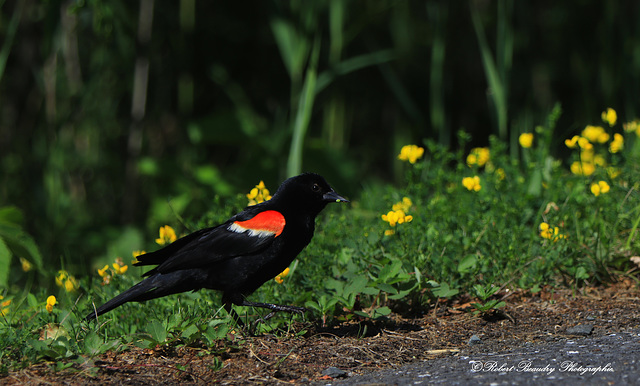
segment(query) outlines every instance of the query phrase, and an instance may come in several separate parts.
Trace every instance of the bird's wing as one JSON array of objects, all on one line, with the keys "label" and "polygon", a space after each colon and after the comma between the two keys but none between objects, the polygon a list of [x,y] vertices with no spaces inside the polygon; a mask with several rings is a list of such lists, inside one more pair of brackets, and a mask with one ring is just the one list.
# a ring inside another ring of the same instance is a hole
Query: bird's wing
[{"label": "bird's wing", "polygon": [[207,267],[216,262],[237,256],[255,253],[268,247],[283,232],[286,221],[283,215],[279,212],[272,210],[266,210],[253,215],[243,213],[225,223],[218,226],[197,231],[176,241],[163,249],[137,257],[138,262],[133,265],[159,265],[144,275],[147,276],[157,272],[166,273],[181,269]]}]

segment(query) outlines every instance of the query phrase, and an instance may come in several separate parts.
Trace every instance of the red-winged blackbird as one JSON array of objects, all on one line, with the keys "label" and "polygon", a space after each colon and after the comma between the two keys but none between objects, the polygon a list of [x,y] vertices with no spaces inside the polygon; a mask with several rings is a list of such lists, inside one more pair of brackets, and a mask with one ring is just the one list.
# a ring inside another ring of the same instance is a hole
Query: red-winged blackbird
[{"label": "red-winged blackbird", "polygon": [[305,309],[301,307],[249,302],[245,298],[267,281],[283,271],[312,239],[315,226],[315,218],[329,202],[349,202],[337,194],[321,176],[313,173],[305,173],[284,181],[270,200],[248,207],[221,225],[200,230],[188,235],[157,251],[138,256],[135,265],[158,265],[144,274],[147,278],[125,291],[87,315],[85,319],[90,320],[127,302],[140,302],[177,293],[197,290],[204,288],[223,291],[222,300],[227,311],[231,312],[231,305],[263,307],[272,311],[267,318],[279,311],[303,313]]}]

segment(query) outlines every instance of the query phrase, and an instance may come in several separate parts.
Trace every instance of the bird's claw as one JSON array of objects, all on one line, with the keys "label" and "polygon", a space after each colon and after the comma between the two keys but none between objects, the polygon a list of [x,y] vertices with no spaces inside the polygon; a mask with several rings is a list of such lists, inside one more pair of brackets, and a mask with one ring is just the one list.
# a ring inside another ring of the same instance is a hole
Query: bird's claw
[{"label": "bird's claw", "polygon": [[271,312],[265,316],[256,320],[256,323],[261,322],[259,323],[264,323],[268,320],[272,318],[277,312],[281,312],[296,313],[302,315],[308,310],[303,307],[291,306],[273,305],[276,307],[271,308]]}]

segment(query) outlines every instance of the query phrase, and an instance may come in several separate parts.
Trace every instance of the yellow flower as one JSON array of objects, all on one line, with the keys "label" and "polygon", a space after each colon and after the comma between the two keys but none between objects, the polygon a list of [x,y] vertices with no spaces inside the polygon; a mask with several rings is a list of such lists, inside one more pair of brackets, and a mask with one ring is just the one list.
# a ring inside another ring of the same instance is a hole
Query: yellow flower
[{"label": "yellow flower", "polygon": [[503,181],[506,177],[506,174],[503,168],[497,168],[495,172],[495,173],[497,176],[499,181]]},{"label": "yellow flower", "polygon": [[[397,203],[392,206],[392,210],[385,214],[381,215],[382,220],[389,223],[390,227],[394,227],[399,224],[411,222],[413,220],[413,216],[405,214],[412,205],[411,199],[407,197],[403,197],[402,201]],[[392,230],[385,230],[384,234],[387,236],[391,235],[396,232]]]},{"label": "yellow flower", "polygon": [[284,271],[277,275],[274,280],[279,284],[282,284],[283,282],[284,277],[285,277],[288,275],[290,271],[289,267],[287,267]]},{"label": "yellow flower", "polygon": [[399,160],[406,161],[410,162],[411,164],[415,164],[417,160],[423,156],[424,152],[424,148],[420,147],[416,145],[406,145],[401,148],[401,151],[398,157]]},{"label": "yellow flower", "polygon": [[464,187],[470,191],[476,191],[476,192],[481,190],[480,178],[477,176],[473,176],[475,177],[467,177],[463,178],[462,183]]},{"label": "yellow flower", "polygon": [[625,132],[635,132],[638,137],[640,137],[640,120],[637,119],[631,122],[623,123],[623,128]]},{"label": "yellow flower", "polygon": [[610,144],[609,151],[612,153],[616,153],[620,151],[624,146],[624,139],[622,135],[617,133],[614,134],[614,139]]},{"label": "yellow flower", "polygon": [[56,297],[52,295],[48,297],[46,303],[46,308],[49,313],[50,313],[53,311],[53,307],[57,302]]},{"label": "yellow flower", "polygon": [[565,145],[569,148],[576,148],[577,143],[580,137],[576,135],[570,139],[566,139],[565,141]]},{"label": "yellow flower", "polygon": [[62,270],[58,271],[58,274],[55,279],[55,282],[57,286],[62,287],[64,282],[68,276],[68,274],[66,271]]},{"label": "yellow flower", "polygon": [[142,250],[137,250],[132,252],[133,259],[131,262],[131,264],[135,264],[139,262],[138,261],[137,257],[142,255],[146,254],[146,251]]},{"label": "yellow flower", "polygon": [[393,210],[381,216],[382,220],[388,222],[391,227],[395,227],[397,224],[401,224],[407,222],[411,222],[413,218],[411,215],[406,215],[403,210]]},{"label": "yellow flower", "polygon": [[109,267],[108,265],[105,265],[102,269],[98,269],[99,276],[103,277],[107,276],[107,271]]},{"label": "yellow flower", "polygon": [[265,186],[264,182],[261,180],[258,185],[251,189],[250,193],[245,196],[249,199],[248,206],[252,206],[262,202],[270,200],[271,196],[269,190]]},{"label": "yellow flower", "polygon": [[544,222],[543,222],[539,225],[540,235],[541,237],[552,240],[554,242],[558,241],[560,239],[565,239],[567,236],[559,233],[559,229],[558,227],[554,227],[552,228],[548,223]]},{"label": "yellow flower", "polygon": [[175,232],[173,228],[167,225],[164,226],[159,228],[159,236],[160,237],[155,240],[157,244],[162,245],[173,243],[177,238]]},{"label": "yellow flower", "polygon": [[69,275],[67,271],[63,270],[59,270],[57,275],[55,279],[56,285],[63,288],[68,292],[72,292],[79,288],[77,281],[73,276]]},{"label": "yellow flower", "polygon": [[614,126],[617,120],[617,114],[615,110],[611,108],[607,108],[607,110],[603,112],[602,111],[601,117],[604,122],[608,123],[610,127]]},{"label": "yellow flower", "polygon": [[592,143],[606,143],[609,139],[609,134],[605,131],[603,127],[597,126],[587,125],[583,131],[582,136]]},{"label": "yellow flower", "polygon": [[571,164],[570,168],[572,173],[576,175],[590,176],[591,175],[595,172],[595,164],[590,162],[582,162],[576,161]]},{"label": "yellow flower", "polygon": [[594,161],[595,154],[593,148],[589,149],[584,149],[580,151],[580,160],[583,162],[588,162],[593,163]]},{"label": "yellow flower", "polygon": [[598,166],[606,166],[606,160],[604,156],[600,154],[596,154],[593,158],[593,163]]},{"label": "yellow flower", "polygon": [[78,285],[76,279],[70,276],[68,280],[65,282],[64,287],[67,292],[71,292],[75,291],[78,287]]},{"label": "yellow flower", "polygon": [[[1,302],[0,305],[0,316],[5,316],[9,311],[9,307],[12,301],[11,299]],[[0,300],[4,299],[4,298],[1,294],[0,296]]]},{"label": "yellow flower", "polygon": [[412,203],[411,199],[407,197],[403,197],[402,201],[397,203],[392,206],[392,210],[395,211],[401,210],[405,212],[409,210],[412,205]]},{"label": "yellow flower", "polygon": [[113,263],[112,265],[115,273],[118,274],[122,275],[123,274],[128,270],[128,266],[126,265],[121,265],[117,263]]},{"label": "yellow flower", "polygon": [[396,211],[389,211],[386,215],[384,214],[381,216],[382,220],[388,222],[392,227],[396,225],[398,221],[398,215]]},{"label": "yellow flower", "polygon": [[524,133],[519,136],[519,144],[524,148],[530,148],[532,145],[534,137],[534,133]]},{"label": "yellow flower", "polygon": [[581,149],[585,150],[589,150],[593,149],[593,145],[588,141],[590,140],[584,137],[578,137],[578,145]]},{"label": "yellow flower", "polygon": [[602,194],[606,193],[610,191],[610,187],[607,182],[603,181],[599,181],[596,183],[591,184],[590,191],[591,189],[592,194],[597,197],[601,194]]},{"label": "yellow flower", "polygon": [[19,259],[21,263],[22,269],[25,273],[26,272],[30,271],[33,267],[33,266],[29,261],[22,257],[19,258]]},{"label": "yellow flower", "polygon": [[467,157],[467,162],[468,166],[477,165],[481,167],[485,165],[490,159],[490,152],[489,148],[485,147],[480,148],[478,147],[472,149]]}]

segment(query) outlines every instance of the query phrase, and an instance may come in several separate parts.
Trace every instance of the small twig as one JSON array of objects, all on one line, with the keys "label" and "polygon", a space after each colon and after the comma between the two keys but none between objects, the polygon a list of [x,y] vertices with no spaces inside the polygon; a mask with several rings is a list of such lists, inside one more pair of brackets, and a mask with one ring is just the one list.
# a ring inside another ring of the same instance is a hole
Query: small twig
[{"label": "small twig", "polygon": [[253,345],[250,345],[249,350],[250,354],[254,357],[259,361],[264,364],[268,366],[272,366],[274,364],[265,361],[260,358],[253,350],[251,346]]},{"label": "small twig", "polygon": [[418,341],[423,341],[423,339],[418,339],[406,336],[394,336],[397,335],[401,335],[398,333],[383,329],[382,331],[387,334],[389,334],[389,337],[393,337],[393,338],[409,340]]}]

